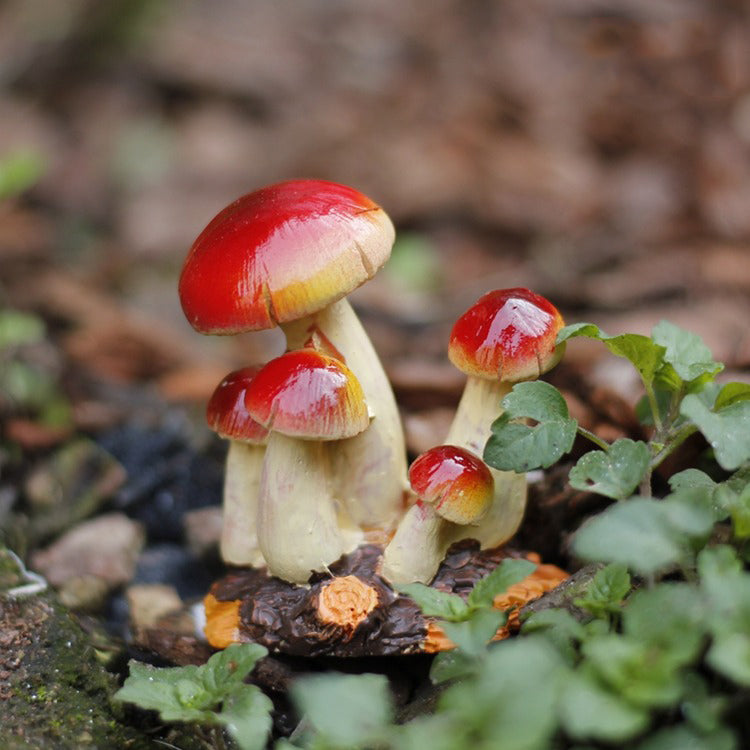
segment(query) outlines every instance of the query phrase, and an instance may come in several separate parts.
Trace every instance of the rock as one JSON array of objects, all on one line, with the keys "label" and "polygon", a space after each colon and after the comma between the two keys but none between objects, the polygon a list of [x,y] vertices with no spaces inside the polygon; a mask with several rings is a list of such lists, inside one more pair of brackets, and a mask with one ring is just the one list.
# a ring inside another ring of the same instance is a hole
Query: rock
[{"label": "rock", "polygon": [[79,525],[68,532],[48,547],[35,553],[32,558],[32,567],[44,574],[53,586],[61,587],[72,578],[90,575],[101,579],[111,589],[128,582],[132,579],[138,557],[145,540],[142,526],[120,513],[109,513]]},{"label": "rock", "polygon": [[164,584],[135,584],[127,588],[126,595],[129,608],[131,624],[136,628],[145,628],[153,626],[164,616],[182,607],[182,600],[174,587]]},{"label": "rock", "polygon": [[36,540],[43,540],[66,529],[95,512],[125,482],[125,473],[122,466],[106,451],[87,438],[79,438],[64,445],[47,459],[35,467],[24,482],[24,492],[31,509],[31,537]]},{"label": "rock", "polygon": [[184,515],[183,520],[186,540],[189,548],[196,557],[203,557],[217,549],[221,537],[222,527],[222,509],[216,505],[188,512]]}]

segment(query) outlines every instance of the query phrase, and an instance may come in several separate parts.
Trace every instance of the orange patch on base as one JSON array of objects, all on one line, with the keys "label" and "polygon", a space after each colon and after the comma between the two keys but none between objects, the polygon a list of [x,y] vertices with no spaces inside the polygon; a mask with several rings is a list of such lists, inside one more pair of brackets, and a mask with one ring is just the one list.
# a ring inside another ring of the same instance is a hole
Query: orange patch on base
[{"label": "orange patch on base", "polygon": [[209,643],[213,648],[223,649],[235,642],[239,642],[239,611],[241,600],[220,601],[211,594],[207,594],[203,601],[206,618],[206,623],[204,627],[204,632]]},{"label": "orange patch on base", "polygon": [[357,577],[352,575],[334,578],[321,589],[318,598],[318,606],[317,617],[321,622],[338,626],[351,634],[377,605],[379,600],[376,590]]},{"label": "orange patch on base", "polygon": [[[528,603],[537,599],[554,588],[569,577],[569,574],[557,566],[547,564],[538,566],[536,570],[520,582],[510,586],[506,592],[496,597],[493,603],[494,607],[504,611],[511,610],[506,625],[498,629],[493,640],[498,640],[506,638],[520,628],[519,615],[520,609]],[[435,622],[429,622],[427,626],[427,632],[424,644],[424,652],[433,653],[454,649],[455,645]]]}]

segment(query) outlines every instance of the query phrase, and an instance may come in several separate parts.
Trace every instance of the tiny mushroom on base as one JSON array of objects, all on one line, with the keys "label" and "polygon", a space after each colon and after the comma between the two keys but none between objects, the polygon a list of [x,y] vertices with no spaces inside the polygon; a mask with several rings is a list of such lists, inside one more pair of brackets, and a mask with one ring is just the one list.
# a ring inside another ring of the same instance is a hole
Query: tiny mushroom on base
[{"label": "tiny mushroom on base", "polygon": [[372,420],[371,427],[342,447],[335,458],[340,493],[353,520],[364,528],[391,529],[402,513],[405,486],[406,460],[403,432],[393,392],[374,349],[345,296],[372,277],[389,258],[395,234],[392,223],[383,209],[363,194],[347,186],[321,180],[299,179],[275,184],[247,194],[222,210],[196,239],[185,262],[179,284],[180,299],[188,321],[201,333],[231,334],[280,326],[286,335],[288,350],[314,346],[344,362],[361,382]]},{"label": "tiny mushroom on base", "polygon": [[[482,297],[455,323],[450,337],[449,356],[454,365],[469,376],[446,441],[482,455],[484,446],[491,433],[492,422],[502,413],[501,400],[517,382],[535,379],[555,366],[564,353],[564,345],[555,346],[556,337],[564,322],[558,310],[545,298],[522,287],[492,291]],[[476,538],[484,549],[500,545],[515,533],[521,522],[526,502],[526,480],[524,475],[491,469],[495,483],[495,497],[492,508],[472,534],[459,534],[453,541],[468,537]]]},{"label": "tiny mushroom on base", "polygon": [[394,584],[416,582],[429,583],[435,575],[448,548],[457,535],[457,529],[463,529],[463,537],[470,536],[464,526],[477,523],[492,505],[495,482],[489,469],[480,458],[463,448],[451,445],[443,445],[431,449],[422,454],[414,461],[409,470],[409,479],[417,500],[405,515],[383,554],[382,575]]},{"label": "tiny mushroom on base", "polygon": [[259,370],[260,366],[251,366],[234,371],[225,377],[212,394],[207,405],[206,416],[209,426],[222,437],[230,440],[226,461],[223,494],[223,521],[220,548],[221,557],[227,564],[260,566],[265,564],[257,542],[256,523],[260,477],[268,431],[249,416],[245,403],[245,395],[248,387]]},{"label": "tiny mushroom on base", "polygon": [[348,522],[345,510],[337,506],[330,469],[330,454],[324,441],[337,441],[356,436],[369,426],[369,416],[362,388],[353,373],[342,362],[312,349],[300,349],[285,354],[266,364],[256,375],[247,389],[245,403],[250,415],[270,432],[261,475],[258,512],[258,542],[271,574],[292,583],[305,584],[313,571],[321,571],[359,543],[362,534]]}]

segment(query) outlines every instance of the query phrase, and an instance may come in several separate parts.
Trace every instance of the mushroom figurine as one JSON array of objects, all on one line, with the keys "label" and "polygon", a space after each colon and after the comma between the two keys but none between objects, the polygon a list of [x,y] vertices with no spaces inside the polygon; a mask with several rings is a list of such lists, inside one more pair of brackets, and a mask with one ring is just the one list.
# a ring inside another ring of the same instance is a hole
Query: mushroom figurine
[{"label": "mushroom figurine", "polygon": [[245,395],[247,388],[259,370],[260,366],[251,366],[234,371],[225,377],[214,391],[207,405],[206,416],[209,426],[222,437],[230,441],[226,459],[223,493],[223,521],[220,548],[221,557],[228,564],[240,566],[260,566],[265,564],[258,545],[256,530],[257,503],[262,464],[268,432],[249,415],[245,403]]},{"label": "mushroom figurine", "polygon": [[255,375],[245,394],[245,404],[250,416],[270,432],[263,462],[258,500],[257,533],[259,546],[271,574],[291,583],[306,584],[313,571],[323,571],[343,554],[355,548],[361,539],[361,533],[348,522],[345,509],[337,505],[330,468],[330,453],[327,449],[328,441],[343,441],[360,433],[369,426],[369,415],[362,388],[353,373],[342,362],[312,349],[300,349],[285,354],[269,362]]},{"label": "mushroom figurine", "polygon": [[[492,423],[502,412],[500,402],[516,382],[535,379],[556,365],[564,353],[564,345],[555,346],[556,337],[564,322],[558,310],[545,298],[524,288],[512,288],[489,292],[480,298],[454,325],[450,338],[449,357],[453,364],[469,376],[446,441],[482,455],[485,443],[490,436]],[[469,536],[478,539],[483,549],[501,545],[514,534],[521,522],[526,502],[526,480],[524,475],[491,469],[495,482],[495,500],[483,521],[468,535],[458,536],[454,541]]]},{"label": "mushroom figurine", "polygon": [[371,278],[390,256],[395,229],[383,209],[361,193],[349,187],[322,180],[298,179],[274,184],[243,196],[222,210],[199,235],[186,258],[179,284],[180,299],[187,319],[200,333],[231,334],[280,326],[287,338],[288,350],[314,346],[344,362],[360,381],[370,412],[371,426],[337,452],[336,474],[342,478],[339,492],[354,521],[362,527],[388,531],[402,514],[406,476],[406,454],[400,418],[392,390],[373,347],[345,296]]},{"label": "mushroom figurine", "polygon": [[465,529],[466,525],[477,524],[493,503],[494,481],[490,470],[478,456],[463,448],[452,445],[443,445],[431,449],[420,455],[409,468],[409,481],[417,499],[403,518],[391,540],[384,550],[381,574],[395,585],[413,582],[429,583],[435,575],[448,548],[458,535],[471,536]]}]

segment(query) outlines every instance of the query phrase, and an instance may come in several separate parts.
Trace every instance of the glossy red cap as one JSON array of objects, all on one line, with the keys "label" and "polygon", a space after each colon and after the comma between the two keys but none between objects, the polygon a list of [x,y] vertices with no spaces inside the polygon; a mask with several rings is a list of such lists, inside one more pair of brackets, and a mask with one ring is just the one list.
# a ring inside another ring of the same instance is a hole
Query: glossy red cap
[{"label": "glossy red cap", "polygon": [[245,405],[245,392],[261,366],[251,366],[234,371],[226,376],[214,391],[207,404],[206,417],[209,426],[222,437],[254,444],[264,444],[269,432],[251,417]]},{"label": "glossy red cap", "polygon": [[368,410],[360,383],[351,371],[340,361],[311,349],[301,349],[286,353],[265,365],[255,377],[246,392],[245,404],[251,416],[267,429],[303,439],[334,440],[352,437],[367,428],[369,424]]},{"label": "glossy red cap", "polygon": [[189,251],[179,282],[179,294],[184,313],[192,326],[202,333],[231,334],[274,327],[277,323],[291,321],[313,313],[343,297],[373,276],[389,257],[394,238],[394,228],[386,213],[366,196],[350,187],[326,181],[306,179],[288,181],[269,186],[243,196],[221,211],[200,234]]},{"label": "glossy red cap", "polygon": [[555,339],[564,322],[558,310],[545,298],[522,287],[493,291],[483,296],[455,323],[450,337],[449,356],[454,365],[467,374],[483,378],[514,382],[535,378],[555,366],[564,352],[564,346],[555,347]]},{"label": "glossy red cap", "polygon": [[412,489],[423,502],[431,504],[439,515],[450,522],[461,524],[468,524],[479,520],[487,511],[492,504],[494,491],[494,480],[489,469],[481,459],[471,452],[459,447],[450,445],[442,445],[431,449],[420,455],[409,468],[409,478]]}]

